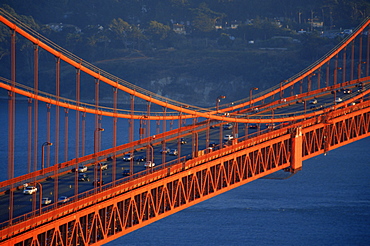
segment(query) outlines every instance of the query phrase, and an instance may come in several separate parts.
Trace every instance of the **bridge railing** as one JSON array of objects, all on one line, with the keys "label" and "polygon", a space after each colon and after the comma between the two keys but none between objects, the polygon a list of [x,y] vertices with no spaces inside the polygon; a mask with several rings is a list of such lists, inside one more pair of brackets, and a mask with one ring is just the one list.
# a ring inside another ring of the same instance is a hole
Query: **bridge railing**
[{"label": "bridge railing", "polygon": [[[149,144],[161,144],[162,142],[181,137],[191,133],[204,130],[207,126],[206,122],[199,122],[163,133],[157,134],[155,138],[151,137],[135,141],[130,143],[115,147],[92,154],[77,158],[71,160],[63,163],[59,163],[47,168],[11,179],[6,181],[0,182],[0,192],[6,192],[12,189],[22,189],[24,183],[38,182],[46,179],[51,178],[55,175],[59,175],[65,173],[70,172],[72,168],[78,167],[79,164],[88,165],[93,165],[97,161],[103,161],[108,157],[122,155],[131,151],[144,148]],[[361,80],[367,87],[369,83],[369,78],[362,78],[364,79],[351,81],[345,83],[339,84],[309,92],[303,94],[298,99],[293,96],[289,98],[284,102],[278,101],[275,103],[264,105],[260,110],[267,110],[275,107],[279,104],[297,103],[301,98],[314,96],[314,95],[326,93],[328,94],[332,91],[344,86],[353,86]],[[303,111],[286,114],[281,114],[277,116],[280,118],[303,115],[312,110],[308,109]],[[241,114],[240,117],[252,117],[255,119],[266,119],[271,118],[271,114],[253,116],[246,114]],[[366,100],[368,98],[363,98],[362,94],[367,95],[368,90],[354,97],[352,101],[360,100],[361,98]],[[220,125],[224,122],[218,121],[211,121],[210,125]],[[332,106],[324,104],[321,110]],[[320,115],[320,111],[317,111],[317,115]],[[275,124],[276,127],[282,124]]]},{"label": "bridge railing", "polygon": [[[15,224],[23,222],[52,211],[67,206],[75,202],[79,202],[79,208],[85,207],[100,202],[100,198],[103,199],[99,194],[106,193],[113,188],[123,186],[127,189],[131,189],[139,184],[143,185],[154,181],[153,177],[162,177],[170,175],[170,172],[180,172],[192,167],[222,156],[233,153],[239,149],[244,149],[262,142],[285,135],[298,125],[306,127],[312,125],[325,121],[323,115],[317,116],[298,123],[293,123],[289,125],[279,124],[274,129],[274,134],[270,134],[273,129],[269,128],[263,129],[237,139],[230,145],[223,146],[209,153],[205,153],[199,161],[197,158],[191,160],[191,156],[184,156],[163,164],[142,171],[134,174],[128,177],[124,177],[115,181],[84,192],[71,197],[69,202],[65,204],[60,204],[56,203],[46,206],[40,208],[28,213],[14,218],[10,221],[5,221],[0,224],[0,228],[2,229]],[[366,100],[366,102],[336,111],[331,112],[331,117],[335,117],[355,111],[360,110],[365,107],[369,107],[369,100]],[[169,169],[176,166],[179,167],[175,169]],[[56,216],[53,212],[50,216]],[[99,199],[93,200],[98,197]]]}]

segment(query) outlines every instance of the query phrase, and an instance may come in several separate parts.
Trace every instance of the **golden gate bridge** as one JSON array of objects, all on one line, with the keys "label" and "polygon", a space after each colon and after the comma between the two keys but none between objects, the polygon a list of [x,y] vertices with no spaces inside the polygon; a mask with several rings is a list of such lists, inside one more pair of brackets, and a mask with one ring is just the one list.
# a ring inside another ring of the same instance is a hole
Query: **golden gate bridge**
[{"label": "golden gate bridge", "polygon": [[[12,16],[1,10],[0,21],[9,31],[9,70],[2,72],[0,79],[0,93],[6,96],[1,99],[2,113],[7,130],[1,140],[7,148],[7,176],[0,181],[0,202],[3,213],[0,217],[0,245],[101,245],[167,216],[246,183],[279,171],[294,173],[300,170],[305,160],[366,137],[370,135],[369,78],[370,50],[369,19],[364,20],[352,33],[323,57],[301,72],[269,89],[252,95],[259,88],[251,88],[247,98],[223,105],[224,95],[217,96],[215,107],[204,108],[165,98],[110,74],[83,60],[42,36]],[[32,67],[33,77],[25,79],[17,76],[17,59],[27,59],[22,53],[33,53]],[[53,81],[45,80],[39,76],[44,60],[53,61]],[[81,95],[85,91],[91,92],[92,99]]]}]

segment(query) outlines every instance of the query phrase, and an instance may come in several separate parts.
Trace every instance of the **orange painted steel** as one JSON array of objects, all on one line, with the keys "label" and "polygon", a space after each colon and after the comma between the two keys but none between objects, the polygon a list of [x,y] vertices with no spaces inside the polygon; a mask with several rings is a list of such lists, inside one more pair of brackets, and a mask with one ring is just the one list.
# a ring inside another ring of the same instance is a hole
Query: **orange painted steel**
[{"label": "orange painted steel", "polygon": [[[0,233],[0,245],[76,245],[101,245],[162,218],[234,188],[282,169],[295,172],[294,166],[300,168],[299,162],[363,138],[370,136],[370,102],[366,101],[356,105],[331,112],[326,115],[313,118],[243,141],[213,152],[201,155],[197,158],[158,170],[136,179],[104,190],[100,193],[88,196],[75,202],[44,213],[37,217],[15,224],[3,229]],[[291,150],[301,149],[301,157],[294,155]],[[300,142],[295,140],[301,138]]]},{"label": "orange painted steel", "polygon": [[[19,33],[21,35],[36,45],[42,48],[51,54],[73,66],[80,71],[82,71],[98,80],[108,84],[113,87],[145,100],[170,109],[188,114],[181,117],[185,118],[203,117],[218,120],[238,122],[250,122],[243,119],[230,117],[223,115],[215,115],[215,114],[225,112],[239,108],[258,102],[278,93],[300,81],[315,71],[334,57],[358,36],[362,33],[365,28],[370,24],[370,18],[366,19],[362,25],[338,47],[335,48],[331,53],[327,55],[319,62],[305,71],[296,78],[276,89],[257,98],[244,103],[240,103],[234,106],[220,110],[212,111],[205,113],[193,110],[190,110],[184,107],[168,103],[168,101],[162,101],[146,95],[122,85],[84,66],[81,61],[79,63],[70,58],[58,51],[47,45],[20,28],[16,25],[0,15],[0,21],[6,25],[15,32]],[[158,117],[147,115],[148,119],[153,120],[159,120],[174,119],[174,115],[168,118],[163,116]],[[278,122],[273,119],[268,120],[260,119],[255,123],[267,123]],[[97,114],[103,115],[114,116],[112,113],[102,111]],[[54,101],[50,100],[50,103],[60,106],[60,102],[58,100]],[[131,115],[131,119],[140,119],[142,116]],[[6,89],[11,91],[15,90],[14,86],[7,86]],[[75,106],[75,110],[87,110],[76,106]],[[297,120],[297,118],[292,119],[287,117],[286,120]],[[42,100],[44,98],[35,98],[38,100]],[[31,93],[27,95],[32,97]]]},{"label": "orange painted steel", "polygon": [[[171,140],[180,137],[189,133],[193,131],[202,131],[208,125],[203,125],[203,129],[197,125],[199,129],[195,130],[192,125],[188,125],[180,128],[162,133],[156,135],[156,139],[154,142],[150,137],[143,139],[134,141],[130,143],[125,144],[104,150],[96,153],[100,160],[102,160],[109,156],[118,155],[122,154],[127,153],[133,148],[137,148],[137,146],[144,145],[151,141],[152,143],[159,142],[163,139]],[[91,154],[81,157],[79,157],[78,160],[74,159],[48,167],[43,170],[46,174],[50,174],[51,177],[55,171],[60,169],[69,167],[71,168],[75,166],[75,163],[79,163],[83,162],[91,164],[95,161],[95,154]],[[0,187],[9,187],[13,184],[18,184],[12,188],[17,189],[17,185],[21,185],[26,182],[31,182],[28,180],[36,179],[41,176],[41,170],[33,172],[20,176],[4,181],[0,182]],[[334,107],[326,109],[325,108],[325,112],[332,111],[337,108],[342,108],[347,104],[353,101],[357,101],[365,95],[367,95],[370,91],[368,90],[363,93],[361,93],[351,99],[333,106]],[[314,91],[311,93],[304,93],[305,97],[312,95],[323,93],[330,93],[330,91],[340,87],[339,85],[328,88],[325,88]],[[306,118],[315,117],[324,111],[324,109],[320,111],[316,111],[312,114],[306,114],[299,118]],[[350,82],[345,83],[345,85],[355,85],[358,81],[363,82],[368,82],[367,78],[359,80],[355,80]],[[273,103],[271,106],[277,106]],[[290,100],[294,101],[294,97]],[[296,118],[293,122],[297,120]]]},{"label": "orange painted steel", "polygon": [[[230,114],[227,116],[221,116],[213,115],[209,113],[197,113],[194,111],[192,116],[187,117],[185,116],[147,116],[146,119],[151,120],[173,120],[181,118],[192,118],[197,116],[217,120],[229,122],[246,123],[277,123],[283,121],[295,121],[322,114],[333,109],[325,109],[319,110],[309,113],[294,116],[278,118],[239,118],[231,117],[235,114]],[[84,107],[78,105],[74,105],[55,100],[31,93],[6,84],[0,82],[0,87],[18,94],[54,105],[87,113],[91,113],[97,115],[102,115],[110,117],[126,118],[131,119],[141,119],[144,117],[140,115],[123,114],[112,112],[101,111]],[[367,90],[352,99],[347,101],[336,104],[331,108],[339,108],[346,104],[346,103],[351,102],[368,94],[370,94],[370,90]],[[352,84],[360,82],[368,83],[370,80],[370,76],[352,81],[346,84]],[[329,92],[332,87],[328,87],[330,88],[325,88],[309,93],[302,94],[314,95],[314,93],[323,92]],[[341,86],[337,85],[332,88],[338,88]]]},{"label": "orange painted steel", "polygon": [[[156,139],[154,141],[151,137],[134,141],[129,143],[118,146],[97,152],[96,151],[96,155],[99,156],[99,160],[102,160],[110,156],[117,155],[122,155],[131,151],[132,147],[138,150],[138,146],[145,146],[151,141],[152,144],[159,143],[163,139],[171,140],[182,136],[188,134],[193,131],[199,131],[204,130],[205,125],[197,130],[193,128],[195,127],[191,125],[189,126],[185,126],[179,129],[176,129],[162,133],[156,135]],[[65,168],[69,168],[72,169],[76,163],[88,162],[89,163],[94,163],[95,159],[95,154],[91,154],[78,158],[78,160],[74,159],[48,167],[44,169],[44,173],[52,175],[55,171]],[[37,171],[33,172],[7,180],[0,182],[0,187],[9,187],[13,184],[21,185],[29,180],[36,179],[40,177],[42,170]],[[69,172],[70,170],[66,171]]]},{"label": "orange painted steel", "polygon": [[[0,15],[0,21],[12,29],[13,38],[16,32],[53,55],[59,60],[63,60],[77,69],[113,87],[145,100],[189,115],[146,115],[146,120],[165,120],[204,117],[208,119],[246,123],[268,123],[286,121],[292,121],[291,125],[262,134],[249,139],[234,140],[232,145],[211,152],[193,151],[193,159],[178,158],[177,163],[163,164],[154,168],[132,175],[131,179],[116,180],[103,186],[99,189],[78,194],[72,202],[64,205],[55,205],[52,209],[45,211],[41,209],[10,220],[9,224],[0,229],[0,245],[100,245],[188,207],[249,182],[280,170],[295,172],[301,169],[303,161],[358,140],[370,136],[370,102],[361,100],[370,90],[366,90],[350,99],[336,104],[331,107],[298,116],[262,119],[242,118],[235,110],[268,98],[301,81],[328,63],[359,36],[370,23],[370,18],[342,43],[317,62],[293,78],[280,83],[280,87],[272,90],[254,99],[215,111],[193,107],[193,109],[179,105],[174,101],[162,101],[147,95],[145,90],[140,88],[141,93],[90,69],[86,62],[79,62],[45,44]],[[76,101],[62,102],[59,94],[48,97],[35,86],[29,91],[16,84],[15,75],[12,75],[11,81],[7,83],[0,82],[0,87],[9,91],[11,95],[17,94],[68,109],[117,118],[142,119],[142,115],[129,114],[117,113],[118,109],[100,110],[98,103],[91,108],[83,107],[77,96]],[[330,93],[341,87],[353,85],[360,82],[369,83],[368,73],[364,78],[351,79],[352,81],[336,84],[337,76],[335,71],[333,85],[322,88],[285,99],[290,103],[302,97],[308,98],[320,94]],[[149,137],[96,153],[100,158],[132,151],[135,145],[141,147],[153,140]],[[81,162],[93,163],[96,159],[96,155],[91,154],[45,168],[41,171],[52,175],[62,168],[67,169]],[[204,130],[205,125],[193,125],[156,135],[156,141],[173,139],[190,132],[195,135],[197,131]],[[27,179],[34,180],[42,174],[40,170],[18,177],[12,177],[8,180],[0,183],[2,187],[16,188],[16,184]],[[278,100],[262,107],[279,107]],[[11,74],[15,74],[15,65],[12,65]],[[348,105],[355,101],[356,105]],[[352,54],[352,64],[355,56]]]}]

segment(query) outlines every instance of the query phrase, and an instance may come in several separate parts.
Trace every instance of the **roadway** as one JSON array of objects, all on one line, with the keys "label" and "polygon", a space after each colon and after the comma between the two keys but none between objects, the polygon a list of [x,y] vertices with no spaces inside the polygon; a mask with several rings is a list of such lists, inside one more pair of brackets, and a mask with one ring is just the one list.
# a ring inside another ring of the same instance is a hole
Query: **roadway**
[{"label": "roadway", "polygon": [[[144,165],[146,161],[124,161],[120,155],[114,160],[103,161],[108,164],[108,170],[99,170],[93,166],[89,166],[85,174],[89,177],[89,181],[77,181],[79,173],[71,171],[60,175],[57,182],[58,192],[57,197],[64,196],[71,198],[75,195],[76,183],[79,194],[87,191],[94,192],[99,192],[100,185],[94,185],[93,180],[102,178],[104,185],[109,185],[114,180],[130,179],[130,177],[123,175],[124,170],[129,170],[132,165],[134,174],[147,170]],[[349,99],[358,94],[357,87],[351,87],[352,93],[346,93],[342,90],[338,90],[332,94],[331,92],[325,93],[316,97],[317,103],[309,103],[312,97],[298,100],[294,103],[282,100],[281,104],[277,105],[273,108],[264,108],[249,114],[262,115],[270,115],[271,117],[296,113],[302,114],[302,113],[329,107],[336,103],[335,99],[339,97],[344,101]],[[50,209],[56,204],[55,199],[54,189],[55,180],[51,179],[36,184],[38,191],[32,195],[24,195],[22,189],[14,191],[14,195],[13,218],[29,213],[34,209],[37,211],[41,209]],[[248,135],[249,138],[254,136],[264,129],[272,130],[277,127],[286,125],[284,124],[275,124],[272,128],[266,125],[242,124],[235,124],[231,129],[223,128],[225,124],[209,127],[209,133],[205,130],[196,133],[198,147],[197,150],[206,150],[210,143],[214,143],[213,148],[221,148],[220,142],[228,143],[223,139],[225,135],[230,135],[242,138]],[[153,158],[156,165],[170,162],[175,163],[192,157],[192,151],[194,147],[192,143],[192,134],[184,137],[188,143],[182,145],[179,141],[181,137],[170,141],[166,141],[165,146],[171,149],[178,149],[179,155],[172,156],[167,153],[161,153],[162,145],[149,146],[143,149],[139,149],[134,152],[135,157],[144,156],[149,160]],[[4,194],[0,196],[0,209],[8,212],[10,195]],[[49,198],[53,200],[51,204],[40,207],[40,188],[42,188],[42,198]],[[9,219],[8,213],[0,213],[0,225]],[[369,83],[363,87],[368,90]],[[129,153],[129,149],[124,153]],[[114,175],[114,165],[116,166]],[[58,204],[59,207],[64,204]]]}]

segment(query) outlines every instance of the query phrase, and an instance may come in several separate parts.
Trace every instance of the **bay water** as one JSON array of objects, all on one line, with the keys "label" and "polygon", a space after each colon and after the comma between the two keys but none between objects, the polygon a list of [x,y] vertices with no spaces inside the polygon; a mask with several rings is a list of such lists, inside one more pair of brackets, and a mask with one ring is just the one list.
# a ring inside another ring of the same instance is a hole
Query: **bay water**
[{"label": "bay water", "polygon": [[[370,245],[370,137],[369,137],[331,151],[324,155],[317,156],[303,162],[302,170],[288,179],[283,180],[269,179],[260,179],[210,199],[130,233],[106,244],[110,246],[127,245],[135,246],[152,245],[249,245]],[[26,154],[27,143],[26,139],[27,132],[23,128],[24,134],[16,134],[21,138],[16,140],[16,161],[15,172],[17,176],[27,173]],[[7,161],[7,132],[3,131],[1,135],[0,154],[3,158],[1,162],[5,168]],[[20,108],[17,112],[17,122],[23,122],[27,120],[27,104],[20,103]],[[7,105],[5,101],[0,100],[0,125],[6,125]],[[111,122],[102,124],[105,129],[102,149],[107,148],[104,143],[110,142],[111,135],[110,130]],[[127,139],[127,131],[120,131],[120,141]],[[40,129],[45,129],[45,120],[40,120]],[[7,176],[5,171],[0,176],[0,180],[6,180]],[[89,141],[87,147],[91,151],[93,141]],[[72,113],[70,125],[75,125]],[[39,132],[45,134],[44,130]]]},{"label": "bay water", "polygon": [[135,246],[152,245],[193,245],[306,245],[370,245],[370,138],[366,138],[305,161],[302,170],[286,180],[266,179],[259,179],[210,199],[144,227],[106,244],[110,246],[127,245]]}]

